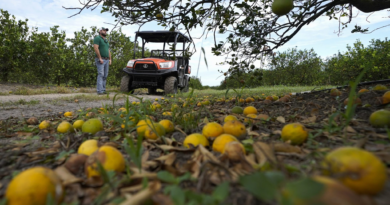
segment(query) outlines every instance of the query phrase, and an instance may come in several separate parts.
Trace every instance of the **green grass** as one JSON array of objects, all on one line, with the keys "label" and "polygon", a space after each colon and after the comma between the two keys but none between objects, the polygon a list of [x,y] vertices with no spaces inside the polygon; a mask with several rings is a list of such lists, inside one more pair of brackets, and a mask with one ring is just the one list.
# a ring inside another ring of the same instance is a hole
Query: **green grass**
[{"label": "green grass", "polygon": [[[76,99],[80,101],[91,101],[108,100],[112,100],[113,98],[113,96],[101,95],[92,95],[80,94],[78,95],[66,97],[62,97],[55,100],[57,101],[61,101],[74,102]],[[123,98],[124,98],[125,95],[118,95],[116,98],[116,100]]]},{"label": "green grass", "polygon": [[[333,86],[285,86],[279,85],[281,86],[265,86],[254,88],[244,88],[242,91],[242,96],[244,97],[255,96],[265,97],[271,95],[279,95],[277,96],[284,95],[290,93],[295,93],[307,91],[318,90],[330,88],[335,87]],[[197,97],[208,95],[210,95],[218,97],[224,97],[227,90],[226,90],[205,89],[207,90],[195,90],[194,92],[194,96],[199,96]],[[229,97],[233,97],[237,96],[237,93],[233,91],[233,89],[230,89],[227,95]],[[179,96],[186,96],[186,94],[184,93],[180,93]],[[235,89],[237,92],[241,92],[241,89]]]},{"label": "green grass", "polygon": [[17,101],[16,101],[0,102],[0,106],[4,107],[6,106],[10,106],[25,105],[35,105],[40,103],[40,101],[38,100],[34,100],[28,101],[21,99]]}]

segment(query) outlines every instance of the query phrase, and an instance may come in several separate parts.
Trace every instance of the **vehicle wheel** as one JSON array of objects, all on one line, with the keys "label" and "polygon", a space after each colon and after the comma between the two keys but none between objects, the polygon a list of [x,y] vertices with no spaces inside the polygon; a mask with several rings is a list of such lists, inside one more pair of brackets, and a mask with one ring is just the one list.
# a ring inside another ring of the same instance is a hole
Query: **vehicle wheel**
[{"label": "vehicle wheel", "polygon": [[187,77],[185,84],[185,85],[181,90],[181,92],[188,92],[189,90],[189,82]]},{"label": "vehicle wheel", "polygon": [[156,92],[157,88],[148,88],[148,93],[151,94],[156,94]]},{"label": "vehicle wheel", "polygon": [[130,93],[128,92],[133,93],[134,91],[132,88],[131,90],[130,77],[129,75],[126,75],[122,77],[120,86],[120,90],[121,92]]},{"label": "vehicle wheel", "polygon": [[164,90],[165,94],[176,94],[177,92],[178,85],[177,78],[173,76],[169,76],[171,77],[167,77],[165,80],[164,86]]}]

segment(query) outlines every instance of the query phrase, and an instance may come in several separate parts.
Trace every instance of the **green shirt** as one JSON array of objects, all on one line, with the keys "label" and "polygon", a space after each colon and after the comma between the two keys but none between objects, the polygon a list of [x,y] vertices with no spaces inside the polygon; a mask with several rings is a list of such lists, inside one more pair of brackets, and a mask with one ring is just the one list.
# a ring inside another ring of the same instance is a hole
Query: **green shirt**
[{"label": "green shirt", "polygon": [[[99,45],[99,49],[98,47],[101,57],[103,57],[108,58],[109,56],[109,44],[107,39],[102,39],[104,38],[99,35],[95,37],[93,43],[97,45]],[[97,58],[96,52],[95,55]]]}]

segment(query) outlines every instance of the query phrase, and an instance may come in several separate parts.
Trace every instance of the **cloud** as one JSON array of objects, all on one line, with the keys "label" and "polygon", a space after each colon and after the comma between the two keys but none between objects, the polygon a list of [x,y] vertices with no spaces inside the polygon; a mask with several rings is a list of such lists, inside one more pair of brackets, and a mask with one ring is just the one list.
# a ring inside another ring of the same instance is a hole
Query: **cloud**
[{"label": "cloud", "polygon": [[[75,31],[80,31],[82,27],[89,29],[91,26],[107,26],[110,30],[114,27],[108,23],[114,24],[115,20],[110,13],[100,13],[100,6],[93,11],[89,10],[85,10],[79,15],[70,18],[68,17],[78,12],[78,10],[67,10],[62,7],[82,7],[78,0],[13,0],[0,3],[1,8],[16,16],[17,19],[29,19],[28,25],[38,27],[38,32],[49,32],[51,27],[59,24],[59,30],[65,30],[68,38],[72,38]],[[359,38],[366,46],[371,38],[379,38],[383,39],[390,30],[390,26],[368,35],[360,34],[353,34],[350,32],[356,23],[364,27],[377,28],[384,25],[388,22],[388,11],[381,11],[370,14],[360,12],[356,18],[353,18],[349,28],[345,29],[340,36],[334,33],[338,30],[338,20],[331,20],[327,17],[321,17],[310,24],[303,27],[301,31],[290,41],[280,48],[278,51],[283,51],[296,46],[300,49],[313,49],[322,57],[331,56],[339,51],[344,52],[347,44],[353,44]],[[199,66],[199,72],[203,85],[219,85],[223,78],[217,70],[227,71],[229,65],[218,65],[225,60],[225,56],[213,56],[211,49],[214,45],[214,36],[210,33],[200,38],[204,29],[199,27],[191,31],[197,52],[192,57],[190,61],[192,68],[192,75],[196,75]],[[138,25],[128,25],[122,27],[122,31],[128,36],[134,37],[134,32],[138,30]],[[144,25],[140,30],[163,30],[164,28],[160,26],[159,27],[155,21]],[[217,34],[216,39],[217,43],[226,39],[226,34]],[[204,61],[204,56],[201,52],[201,47],[204,47],[208,64],[208,70]],[[359,13],[354,9],[353,14]],[[202,56],[199,64],[199,56]],[[150,48],[156,47],[151,45]],[[87,0],[79,0],[83,2]]]}]

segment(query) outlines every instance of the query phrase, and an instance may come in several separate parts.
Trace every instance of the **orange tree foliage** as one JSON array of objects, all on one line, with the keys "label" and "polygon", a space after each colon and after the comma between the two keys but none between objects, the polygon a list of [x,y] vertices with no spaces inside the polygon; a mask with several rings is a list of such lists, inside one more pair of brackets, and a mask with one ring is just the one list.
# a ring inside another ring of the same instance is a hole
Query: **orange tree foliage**
[{"label": "orange tree foliage", "polygon": [[[80,86],[92,86],[96,84],[96,77],[97,73],[94,58],[94,53],[92,45],[94,36],[98,35],[97,28],[93,27],[90,30],[83,28],[79,31],[75,32],[73,38],[67,38],[65,32],[59,30],[59,26],[52,27],[50,32],[38,32],[38,28],[30,28],[27,24],[28,20],[22,21],[23,20],[16,21],[15,17],[10,15],[7,11],[1,10],[0,17],[0,55],[0,81],[5,82],[12,82],[38,84],[48,84]],[[122,70],[133,56],[133,43],[128,36],[117,30],[109,33],[108,38],[113,58],[109,73],[108,80],[108,85],[118,85],[123,74]],[[137,53],[137,57],[141,56]]]}]

